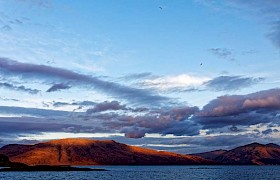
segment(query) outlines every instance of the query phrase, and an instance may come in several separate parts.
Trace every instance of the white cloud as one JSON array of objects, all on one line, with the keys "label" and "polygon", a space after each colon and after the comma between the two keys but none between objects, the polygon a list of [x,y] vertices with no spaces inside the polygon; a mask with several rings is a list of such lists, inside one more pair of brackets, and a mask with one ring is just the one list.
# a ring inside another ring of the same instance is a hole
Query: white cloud
[{"label": "white cloud", "polygon": [[147,79],[141,82],[141,85],[143,85],[147,87],[156,89],[164,91],[169,90],[171,90],[175,88],[187,88],[196,87],[201,85],[205,82],[211,79],[207,77],[205,77],[195,76],[187,74],[178,74],[180,75],[170,76],[160,77],[152,79]]}]

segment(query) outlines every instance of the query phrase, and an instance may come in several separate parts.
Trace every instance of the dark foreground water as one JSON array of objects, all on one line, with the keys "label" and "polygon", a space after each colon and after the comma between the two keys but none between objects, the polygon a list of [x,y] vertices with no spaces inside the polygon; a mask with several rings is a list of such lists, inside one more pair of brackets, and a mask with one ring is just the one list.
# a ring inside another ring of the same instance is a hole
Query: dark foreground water
[{"label": "dark foreground water", "polygon": [[131,180],[151,180],[155,179],[162,180],[185,180],[189,179],[194,180],[199,179],[212,180],[210,179],[225,180],[266,180],[264,179],[273,180],[280,180],[280,166],[100,166],[92,168],[102,168],[110,171],[77,172],[0,172],[0,179],[9,180],[23,180],[27,179],[38,180],[54,180],[58,179],[73,180],[88,180],[93,179],[100,180],[98,179]]}]

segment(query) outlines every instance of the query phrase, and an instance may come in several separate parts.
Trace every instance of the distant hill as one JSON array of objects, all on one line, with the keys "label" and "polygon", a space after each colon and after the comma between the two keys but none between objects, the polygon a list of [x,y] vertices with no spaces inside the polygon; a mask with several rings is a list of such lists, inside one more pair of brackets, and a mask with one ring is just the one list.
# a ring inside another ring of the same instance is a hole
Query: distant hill
[{"label": "distant hill", "polygon": [[211,160],[215,160],[215,158],[216,158],[222,154],[228,151],[226,150],[215,150],[213,151],[201,153],[191,154],[192,155],[201,157],[207,159]]},{"label": "distant hill", "polygon": [[12,162],[17,162],[24,163],[28,165],[201,165],[214,164],[213,162],[197,156],[185,155],[168,152],[160,151],[137,147],[119,143],[111,140],[100,140],[78,139],[61,139],[33,145],[22,145],[14,144],[5,146],[0,149],[0,153],[8,156]]},{"label": "distant hill", "polygon": [[254,143],[239,147],[238,147],[234,149],[227,151],[220,150],[196,154],[195,155],[211,160],[215,160],[215,161],[223,164],[234,165],[277,165],[275,164],[280,165],[280,146],[276,144],[272,144],[272,143],[266,145],[257,143]]}]

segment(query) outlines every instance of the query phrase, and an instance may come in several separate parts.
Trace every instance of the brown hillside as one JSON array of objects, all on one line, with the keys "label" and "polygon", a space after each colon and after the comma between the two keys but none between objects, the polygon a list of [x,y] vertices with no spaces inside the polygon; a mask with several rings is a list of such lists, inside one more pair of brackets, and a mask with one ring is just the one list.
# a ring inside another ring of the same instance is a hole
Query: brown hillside
[{"label": "brown hillside", "polygon": [[11,161],[24,163],[30,165],[190,165],[209,164],[213,164],[211,160],[206,160],[200,157],[187,155],[183,155],[169,152],[158,151],[149,149],[126,145],[110,140],[100,140],[78,139],[63,139],[61,140],[57,140],[31,145],[8,145],[1,148],[0,153],[7,155]]},{"label": "brown hillside", "polygon": [[255,165],[261,165],[276,164],[280,165],[280,146],[279,146],[275,144],[269,144],[265,145],[257,143],[253,143],[248,145],[242,146],[226,152],[215,158],[215,160],[224,164],[234,164]]}]

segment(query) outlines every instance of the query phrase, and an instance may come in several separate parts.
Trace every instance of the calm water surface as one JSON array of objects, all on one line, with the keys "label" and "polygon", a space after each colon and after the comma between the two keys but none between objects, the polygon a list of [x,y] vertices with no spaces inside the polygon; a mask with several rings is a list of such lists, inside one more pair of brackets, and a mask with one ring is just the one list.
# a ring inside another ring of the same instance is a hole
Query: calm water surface
[{"label": "calm water surface", "polygon": [[0,179],[7,180],[23,180],[27,179],[38,180],[54,180],[58,179],[73,180],[107,179],[122,180],[151,180],[155,179],[162,180],[171,180],[204,179],[210,180],[214,179],[223,180],[262,180],[266,179],[271,180],[280,180],[280,166],[97,166],[92,167],[95,168],[102,168],[110,171],[77,172],[0,172]]}]

